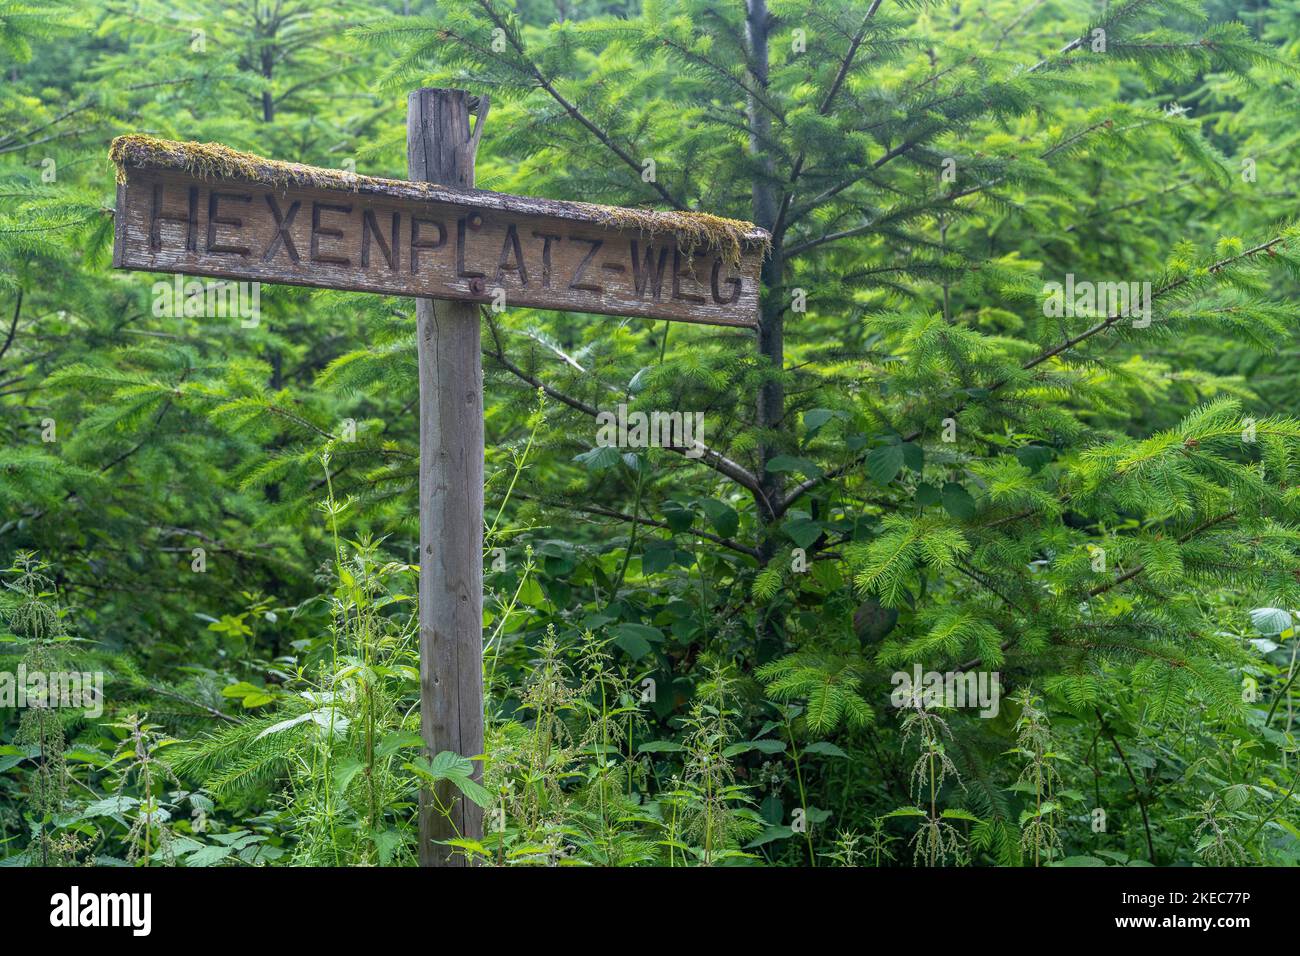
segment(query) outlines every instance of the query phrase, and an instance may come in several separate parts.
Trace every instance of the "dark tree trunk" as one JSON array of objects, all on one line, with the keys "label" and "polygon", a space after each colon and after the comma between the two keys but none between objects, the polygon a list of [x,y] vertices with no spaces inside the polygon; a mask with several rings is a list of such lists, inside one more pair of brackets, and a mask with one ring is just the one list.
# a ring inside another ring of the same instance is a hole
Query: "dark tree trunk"
[{"label": "dark tree trunk", "polygon": [[[759,352],[769,367],[769,377],[760,387],[757,398],[756,423],[759,430],[758,461],[760,493],[757,497],[758,514],[763,526],[759,547],[766,560],[776,550],[771,526],[777,517],[773,511],[783,491],[781,475],[768,473],[766,465],[779,452],[774,433],[782,427],[784,415],[784,390],[780,379],[784,358],[783,256],[780,236],[774,236],[772,251],[762,270],[762,301],[757,343]],[[752,189],[753,221],[772,232],[779,214],[780,196],[775,160],[766,144],[770,141],[771,117],[757,96],[750,96],[748,102],[748,120],[750,131],[750,150],[760,168]],[[747,0],[746,29],[749,60],[749,82],[756,91],[766,91],[768,81],[770,17],[765,0]]]}]

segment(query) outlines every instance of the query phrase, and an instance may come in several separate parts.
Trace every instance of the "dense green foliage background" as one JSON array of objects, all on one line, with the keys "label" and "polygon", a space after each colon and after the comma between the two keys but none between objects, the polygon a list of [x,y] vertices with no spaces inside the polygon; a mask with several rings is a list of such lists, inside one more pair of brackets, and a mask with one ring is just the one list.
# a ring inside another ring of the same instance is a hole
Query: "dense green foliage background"
[{"label": "dense green foliage background", "polygon": [[[490,809],[488,834],[462,847],[485,862],[592,864],[1104,865],[1296,863],[1300,850],[1293,698],[1300,596],[1297,514],[1297,90],[1300,2],[854,0],[350,3],[105,0],[0,3],[0,563],[6,574],[0,663],[106,672],[106,715],[0,711],[0,856],[6,864],[412,863],[419,783],[446,777]],[[772,231],[760,333],[514,309],[483,316],[488,471],[485,642],[489,737],[481,787],[466,755],[419,756],[415,631],[417,418],[413,304],[400,299],[264,286],[260,323],[155,316],[151,276],[109,270],[114,185],[107,142],[127,130],[228,145],[280,159],[402,177],[406,91],[422,84],[462,87],[493,98],[477,175],[482,188],[651,208],[697,209],[756,222]],[[597,447],[594,412],[616,406],[705,412],[707,455]],[[913,667],[1002,674],[1000,713],[891,706],[891,673]],[[1120,315],[1049,317],[1043,287],[1066,277],[1152,284],[1150,327]]]}]

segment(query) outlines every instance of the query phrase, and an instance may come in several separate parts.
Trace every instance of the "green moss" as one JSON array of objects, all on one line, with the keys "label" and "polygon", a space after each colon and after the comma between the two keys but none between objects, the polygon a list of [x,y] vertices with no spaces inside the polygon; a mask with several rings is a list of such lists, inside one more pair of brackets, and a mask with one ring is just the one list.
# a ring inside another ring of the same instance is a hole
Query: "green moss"
[{"label": "green moss", "polygon": [[235,177],[276,186],[301,186],[355,189],[358,182],[371,177],[361,177],[345,171],[277,161],[237,151],[218,143],[179,142],[164,140],[141,134],[130,134],[114,138],[109,153],[110,159],[116,164],[118,182],[124,181],[125,166],[180,169],[202,178],[220,178]]},{"label": "green moss", "polygon": [[675,235],[680,247],[688,256],[696,250],[717,251],[731,266],[738,266],[745,248],[761,248],[765,254],[770,248],[770,237],[764,232],[761,239],[755,239],[757,227],[752,223],[695,212],[667,212],[581,203],[583,207],[590,209],[600,222],[621,230],[635,229],[652,236],[658,233],[670,233]]}]

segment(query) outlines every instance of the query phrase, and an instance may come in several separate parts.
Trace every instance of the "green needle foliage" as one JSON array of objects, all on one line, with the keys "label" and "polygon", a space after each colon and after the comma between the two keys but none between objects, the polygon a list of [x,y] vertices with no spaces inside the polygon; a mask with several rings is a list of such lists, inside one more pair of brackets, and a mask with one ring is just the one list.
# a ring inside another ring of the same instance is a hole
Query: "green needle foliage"
[{"label": "green needle foliage", "polygon": [[[0,855],[4,861],[210,865],[414,863],[418,791],[437,781],[484,808],[485,830],[451,842],[479,865],[970,865],[1285,864],[1300,861],[1294,725],[1300,592],[1300,349],[1295,86],[1300,59],[1300,2],[935,2],[892,0],[578,0],[407,0],[382,3],[0,2],[0,566],[6,567],[0,670],[28,662],[107,673],[106,715],[0,713]],[[110,270],[115,187],[106,144],[124,131],[223,144],[283,160],[403,177],[405,93],[419,86],[460,87],[491,98],[476,175],[482,189],[751,220],[771,232],[757,332],[516,308],[482,312],[487,457],[484,627],[487,733],[484,754],[423,753],[418,732],[418,390],[413,303],[391,297],[265,286],[256,322],[159,310],[154,276]],[[703,414],[705,450],[603,447],[596,416],[617,407]],[[1000,707],[892,695],[899,677],[931,672],[950,685],[999,675]]]}]

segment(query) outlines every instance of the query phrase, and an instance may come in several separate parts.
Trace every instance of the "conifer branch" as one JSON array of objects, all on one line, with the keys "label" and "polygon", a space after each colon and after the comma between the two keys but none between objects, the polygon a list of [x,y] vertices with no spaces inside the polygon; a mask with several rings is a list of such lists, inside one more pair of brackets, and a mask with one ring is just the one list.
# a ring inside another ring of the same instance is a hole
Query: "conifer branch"
[{"label": "conifer branch", "polygon": [[[846,80],[852,64],[869,28],[870,23],[884,0],[872,0],[859,29],[852,38],[836,76],[818,108],[818,114],[824,116],[828,114],[835,99]],[[771,232],[774,242],[780,242],[784,232],[788,211],[794,195],[794,189],[802,172],[806,157],[806,152],[801,150],[794,161],[776,220]]]},{"label": "conifer branch", "polygon": [[[897,146],[889,149],[866,169],[872,171],[877,170],[893,160],[908,153],[922,143],[926,137],[905,140]],[[1029,74],[1035,73],[1048,64],[1081,47],[1089,39],[1085,34],[1067,43],[1052,57],[1045,58],[1027,70]],[[1190,50],[1202,48],[1214,49],[1213,44],[1192,43],[1165,45],[1173,48]],[[832,189],[831,196],[864,177],[856,174],[851,179]],[[987,187],[982,186],[953,195],[951,198],[955,199]],[[1102,29],[1111,29],[1115,16],[1103,22]],[[1133,7],[1119,12],[1126,16],[1134,12]],[[1048,155],[1055,150],[1049,150]],[[777,231],[773,230],[774,237]]]},{"label": "conifer branch", "polygon": [[[1118,312],[1075,336],[1069,338],[1059,345],[1049,349],[1022,365],[1022,369],[1027,371],[1074,347],[1092,337],[1112,327],[1126,316]],[[1207,269],[1207,274],[1212,275],[1231,265],[1265,251],[1285,241],[1285,236],[1278,236],[1241,253],[1219,260]],[[1191,281],[1191,275],[1185,275],[1160,287],[1152,292],[1152,300],[1169,294]],[[1001,387],[1007,383],[1005,379],[990,386],[990,391]]]},{"label": "conifer branch", "polygon": [[[794,257],[828,243],[869,233],[879,226],[879,220],[873,220],[848,229],[827,234],[795,244],[786,250],[787,257]],[[1107,127],[1109,120],[1093,124],[1040,153],[1039,158],[1045,160],[1097,130]],[[983,183],[939,197],[946,206],[960,199],[992,187],[1006,180],[1006,175],[987,183]],[[809,204],[809,208],[815,208],[820,199],[832,197],[842,190],[862,181],[870,181],[865,173],[855,175],[829,188]],[[868,168],[867,172],[874,171],[919,144],[919,141],[906,141],[897,147],[888,151]]]},{"label": "conifer branch", "polygon": [[[1146,564],[1139,564],[1133,568],[1121,574],[1113,580],[1106,582],[1091,589],[1086,593],[1089,598],[1103,594],[1143,573],[1146,569]],[[1206,520],[1178,538],[1178,544],[1184,544],[1200,533],[1235,517],[1237,512],[1233,510]]]},{"label": "conifer branch", "polygon": [[[826,482],[839,478],[861,465],[866,460],[866,451],[844,464],[828,470],[819,476],[806,479],[795,486],[777,503],[775,513],[777,517],[785,513],[802,495]],[[1124,316],[1117,312],[1080,333],[1049,349],[1022,364],[1021,371],[1028,371],[1088,340],[1093,337],[1114,327]],[[1286,241],[1286,236],[1277,236],[1241,253],[1221,259],[1206,269],[1207,274],[1213,275],[1232,265],[1266,251]],[[1165,296],[1190,282],[1192,275],[1184,275],[1152,291],[1152,300]],[[991,394],[1006,386],[1012,380],[1004,378],[989,385],[986,390]],[[915,441],[923,435],[919,429],[901,437],[904,443]],[[952,416],[967,408],[966,402],[949,411]]]},{"label": "conifer branch", "polygon": [[665,46],[677,52],[683,59],[706,68],[740,89],[747,97],[751,97],[762,106],[777,120],[784,126],[786,122],[785,115],[771,99],[757,89],[752,87],[711,60],[692,51],[683,45],[668,38],[662,38],[660,42]]},{"label": "conifer branch", "polygon": [[1085,41],[1085,37],[1081,36],[1070,41],[1059,49],[1056,54],[1044,58],[1028,69],[1027,73],[1034,73],[1055,60],[1067,55],[1071,52],[1079,48]]},{"label": "conifer branch", "polygon": [[[502,30],[539,86],[567,113],[594,136],[623,162],[639,174],[643,171],[641,165],[578,107],[564,96],[527,55],[515,31],[509,29],[505,21],[495,9],[490,0],[478,0],[479,5],[498,28]],[[668,203],[676,210],[686,210],[686,205],[673,196],[663,185],[656,181],[652,181],[648,184]]]},{"label": "conifer branch", "polygon": [[[149,438],[162,422],[174,404],[170,398],[165,401],[154,419],[151,431],[146,437],[128,449],[116,456],[97,470],[101,474],[105,474],[127,459],[141,450],[148,442]],[[12,519],[0,527],[0,537],[7,533],[18,524],[18,519]],[[49,508],[43,508],[31,516],[28,520],[33,523],[41,519],[49,512]],[[69,491],[63,496],[63,501],[69,501],[77,495],[74,489]],[[189,373],[190,369],[185,369],[177,383],[183,382]]]},{"label": "conifer branch", "polygon": [[[1098,596],[1142,574],[1147,569],[1143,563],[1113,580],[1092,589],[1086,594],[1089,598]],[[1231,511],[1206,520],[1178,538],[1178,544],[1185,544],[1199,534],[1236,516],[1236,511]],[[955,671],[964,672],[978,666],[983,662],[982,658],[974,658],[958,666]],[[1014,644],[1014,639],[1007,639],[1000,644],[1000,649],[1005,652]]]},{"label": "conifer branch", "polygon": [[960,573],[972,580],[992,593],[1013,609],[1023,614],[1024,610],[1013,600],[1002,591],[986,572],[980,571],[964,559],[958,559],[953,566]]}]

